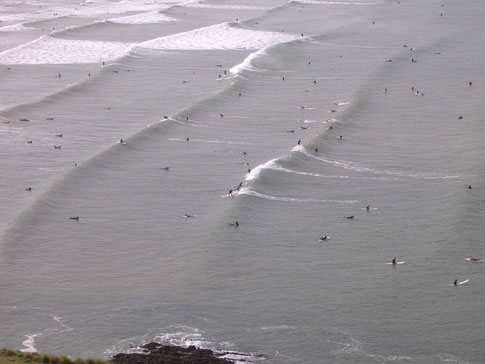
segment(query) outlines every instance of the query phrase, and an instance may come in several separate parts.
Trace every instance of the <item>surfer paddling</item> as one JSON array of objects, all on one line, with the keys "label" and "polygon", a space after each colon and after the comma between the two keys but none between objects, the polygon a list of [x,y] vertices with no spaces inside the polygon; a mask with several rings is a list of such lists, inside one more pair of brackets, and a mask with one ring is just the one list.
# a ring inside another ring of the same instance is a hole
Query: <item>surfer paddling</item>
[{"label": "surfer paddling", "polygon": [[319,238],[319,241],[322,241],[320,242],[330,240],[330,237],[326,235],[324,236]]},{"label": "surfer paddling", "polygon": [[79,221],[80,217],[79,219],[79,216],[76,216],[72,217],[67,218],[71,220]]}]

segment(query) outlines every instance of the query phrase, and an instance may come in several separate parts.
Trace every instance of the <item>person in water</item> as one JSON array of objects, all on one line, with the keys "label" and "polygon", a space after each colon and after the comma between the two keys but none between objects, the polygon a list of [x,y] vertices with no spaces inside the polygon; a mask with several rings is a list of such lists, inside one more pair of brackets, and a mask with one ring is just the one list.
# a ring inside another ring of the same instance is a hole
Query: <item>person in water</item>
[{"label": "person in water", "polygon": [[370,211],[370,205],[367,205],[366,207],[366,211]]},{"label": "person in water", "polygon": [[457,281],[456,278],[453,284],[454,285],[456,286],[457,285]]},{"label": "person in water", "polygon": [[394,257],[392,261],[392,264],[395,265],[396,263],[396,257]]}]

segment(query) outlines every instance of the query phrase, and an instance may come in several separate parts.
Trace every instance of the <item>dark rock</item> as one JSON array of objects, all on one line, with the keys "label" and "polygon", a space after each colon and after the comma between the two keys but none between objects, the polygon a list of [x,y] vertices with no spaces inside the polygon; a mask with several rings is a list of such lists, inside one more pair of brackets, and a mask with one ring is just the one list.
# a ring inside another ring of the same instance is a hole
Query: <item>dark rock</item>
[{"label": "dark rock", "polygon": [[114,356],[111,361],[116,364],[233,364],[233,362],[226,359],[219,358],[212,350],[206,349],[200,349],[193,346],[186,347],[163,345],[157,343],[151,342],[140,347],[148,351],[146,354],[136,353],[129,354],[121,353]]}]

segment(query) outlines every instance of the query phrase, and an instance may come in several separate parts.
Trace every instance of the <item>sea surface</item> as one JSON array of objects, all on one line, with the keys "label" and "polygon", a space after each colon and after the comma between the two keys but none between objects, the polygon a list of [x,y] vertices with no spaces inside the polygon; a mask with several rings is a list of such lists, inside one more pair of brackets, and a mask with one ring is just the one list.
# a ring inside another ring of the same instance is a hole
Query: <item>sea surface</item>
[{"label": "sea surface", "polygon": [[[481,0],[329,0],[2,0],[0,10],[0,347],[106,359],[118,352],[137,351],[139,345],[150,341],[210,348],[242,363],[291,364],[443,363],[470,364],[485,363],[485,264],[465,258],[485,258],[485,3]],[[389,265],[393,258],[406,264]]]}]

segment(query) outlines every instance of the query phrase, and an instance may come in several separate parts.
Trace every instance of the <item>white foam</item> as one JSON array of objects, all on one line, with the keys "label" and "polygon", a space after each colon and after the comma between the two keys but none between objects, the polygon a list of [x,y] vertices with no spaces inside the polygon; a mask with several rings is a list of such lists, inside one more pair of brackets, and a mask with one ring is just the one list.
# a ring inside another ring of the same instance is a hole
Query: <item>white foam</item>
[{"label": "white foam", "polygon": [[451,354],[441,354],[437,356],[439,358],[441,362],[447,363],[466,364],[472,364],[468,361]]},{"label": "white foam", "polygon": [[26,27],[24,24],[19,23],[19,24],[10,25],[8,26],[0,27],[0,32],[18,32],[26,30],[32,30],[33,28]]},{"label": "white foam", "polygon": [[82,7],[81,9],[72,11],[73,15],[80,16],[93,16],[113,14],[121,14],[129,12],[151,11],[166,8],[163,4],[165,2],[151,1],[123,0],[121,1],[103,3],[99,5]]},{"label": "white foam", "polygon": [[248,332],[252,332],[277,331],[295,330],[296,328],[295,326],[289,325],[275,325],[271,326],[265,326],[254,328],[247,328],[246,331]]},{"label": "white foam", "polygon": [[266,47],[259,50],[248,55],[244,60],[244,61],[237,65],[233,66],[230,70],[230,72],[234,75],[238,74],[245,70],[258,71],[260,71],[260,69],[256,68],[252,65],[252,61],[257,58],[262,56],[267,53],[266,52],[267,47]]},{"label": "white foam", "polygon": [[195,2],[191,2],[189,3],[185,3],[181,6],[186,7],[196,8],[215,9],[220,9],[241,10],[265,10],[270,8],[258,6],[238,5],[232,5],[214,4],[210,4]]},{"label": "white foam", "polygon": [[132,15],[114,18],[109,19],[109,22],[123,24],[144,24],[159,23],[177,21],[175,18],[166,15],[158,11],[150,12]]},{"label": "white foam", "polygon": [[78,40],[69,40],[59,39],[47,36],[43,37],[23,45],[0,53],[0,64],[62,64],[85,63],[98,63],[115,59],[120,57],[127,53],[133,44],[125,43],[96,41]]},{"label": "white foam", "polygon": [[359,5],[371,5],[382,4],[382,2],[358,2],[338,1],[328,1],[308,0],[292,0],[288,2],[291,3],[298,3],[307,4],[328,5],[352,5],[350,6]]},{"label": "white foam", "polygon": [[38,333],[34,334],[30,334],[24,335],[28,338],[22,342],[22,345],[26,347],[25,348],[20,350],[22,352],[31,353],[35,353],[38,351],[37,350],[34,345],[35,345],[35,338],[42,335],[42,333]]},{"label": "white foam", "polygon": [[320,156],[315,155],[310,153],[301,145],[297,145],[292,151],[297,151],[302,153],[308,157],[342,168],[347,170],[351,170],[359,172],[366,172],[376,174],[392,176],[412,178],[427,179],[449,179],[460,178],[460,175],[447,175],[435,173],[431,173],[423,172],[412,173],[396,172],[365,167],[358,164],[354,162],[342,160],[334,160]]},{"label": "white foam", "polygon": [[6,14],[1,16],[1,20],[6,23],[7,22],[17,22],[37,20],[52,18],[53,16],[52,12],[41,11],[41,12],[28,13],[24,13]]},{"label": "white foam", "polygon": [[228,49],[259,49],[267,46],[273,44],[290,41],[298,38],[296,35],[265,31],[259,31],[230,26],[229,23],[223,23],[197,29],[190,31],[167,36],[144,42],[139,44],[139,47],[166,50],[205,50]]},{"label": "white foam", "polygon": [[313,120],[305,119],[306,120],[301,120],[298,122],[302,123],[306,123],[304,124],[311,123],[315,123],[319,122],[317,120]]},{"label": "white foam", "polygon": [[342,347],[339,349],[334,351],[335,354],[347,354],[354,353],[362,351],[363,346],[361,342],[351,337],[349,339],[350,341],[339,343]]},{"label": "white foam", "polygon": [[263,194],[248,188],[244,188],[239,191],[238,195],[247,195],[265,199],[273,201],[288,202],[311,203],[326,203],[349,204],[353,204],[359,202],[358,200],[337,200],[315,199],[308,199],[288,197],[274,196]]},{"label": "white foam", "polygon": [[252,169],[250,173],[248,173],[245,180],[250,181],[258,178],[262,170],[267,169],[276,169],[276,163],[278,159],[273,159],[263,164],[261,164]]},{"label": "white foam", "polygon": [[60,325],[62,329],[58,331],[61,332],[70,331],[74,329],[63,322],[63,318],[59,316],[54,315],[53,317],[52,317],[54,321],[55,321]]},{"label": "white foam", "polygon": [[193,327],[182,325],[169,326],[166,332],[155,334],[148,333],[144,335],[136,337],[128,338],[118,341],[115,345],[105,351],[105,354],[111,356],[120,352],[127,353],[146,353],[146,349],[142,348],[143,344],[149,342],[155,342],[164,345],[172,345],[184,347],[194,346],[199,348],[212,350],[217,357],[229,359],[241,364],[247,364],[255,361],[264,359],[264,356],[256,353],[246,353],[234,350],[236,346],[230,342],[220,342],[216,343],[204,338],[204,332],[199,329]]},{"label": "white foam", "polygon": [[[56,6],[52,7],[47,6],[35,12],[10,14],[2,15],[1,19],[3,22],[20,21],[24,22],[27,21],[44,20],[66,16],[91,17],[100,17],[131,12],[145,12],[165,9],[167,6],[164,4],[171,1],[150,1],[128,0],[121,0],[123,1],[101,2],[86,1],[81,5],[60,7]],[[174,1],[179,2],[180,0]]]}]

